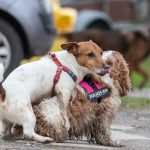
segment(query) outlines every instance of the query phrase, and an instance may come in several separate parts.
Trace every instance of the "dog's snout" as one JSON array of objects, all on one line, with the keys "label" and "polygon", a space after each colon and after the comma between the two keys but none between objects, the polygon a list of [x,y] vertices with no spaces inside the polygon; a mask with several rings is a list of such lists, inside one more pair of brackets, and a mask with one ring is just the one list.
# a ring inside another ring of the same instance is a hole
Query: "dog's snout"
[{"label": "dog's snout", "polygon": [[105,69],[109,69],[111,67],[107,64],[103,64],[103,68]]}]

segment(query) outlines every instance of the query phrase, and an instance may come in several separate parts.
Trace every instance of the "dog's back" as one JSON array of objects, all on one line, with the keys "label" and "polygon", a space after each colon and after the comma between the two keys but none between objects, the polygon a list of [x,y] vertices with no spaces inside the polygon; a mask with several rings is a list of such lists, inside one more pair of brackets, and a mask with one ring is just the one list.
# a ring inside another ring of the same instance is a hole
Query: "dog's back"
[{"label": "dog's back", "polygon": [[124,54],[127,50],[129,46],[129,43],[127,37],[120,33],[121,32],[115,31],[100,30],[94,29],[87,29],[89,30],[80,31],[82,32],[68,33],[62,35],[66,38],[67,38],[68,41],[75,41],[79,42],[77,41],[88,40],[92,40],[97,44],[104,50],[108,50],[112,49],[120,51]]}]

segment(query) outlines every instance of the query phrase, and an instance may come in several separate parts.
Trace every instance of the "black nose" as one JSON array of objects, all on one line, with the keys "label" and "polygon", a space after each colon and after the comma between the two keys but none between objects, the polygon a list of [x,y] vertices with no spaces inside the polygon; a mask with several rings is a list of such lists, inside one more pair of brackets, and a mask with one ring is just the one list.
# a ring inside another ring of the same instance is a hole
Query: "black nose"
[{"label": "black nose", "polygon": [[105,69],[109,69],[111,67],[107,64],[103,64],[103,68]]}]

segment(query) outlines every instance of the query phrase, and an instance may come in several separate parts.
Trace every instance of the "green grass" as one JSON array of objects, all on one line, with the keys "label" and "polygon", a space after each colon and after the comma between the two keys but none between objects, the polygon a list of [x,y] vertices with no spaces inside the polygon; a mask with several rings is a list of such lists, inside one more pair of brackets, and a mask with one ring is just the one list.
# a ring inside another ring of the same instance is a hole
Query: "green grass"
[{"label": "green grass", "polygon": [[[142,76],[139,74],[135,72],[132,74],[132,77],[133,81],[132,79],[133,86],[134,88],[138,87],[138,86],[141,82],[142,80]],[[140,65],[143,66],[149,73],[150,76],[150,57],[149,57]],[[146,85],[145,88],[150,88],[150,80],[149,80]]]},{"label": "green grass", "polygon": [[122,98],[121,106],[127,108],[150,108],[150,99],[142,98],[137,98],[126,97]]},{"label": "green grass", "polygon": [[[140,108],[138,107],[143,108],[141,107],[146,108],[150,108],[150,99],[146,98],[140,98],[128,97],[124,97],[122,98],[122,102],[121,106],[127,108]],[[132,79],[133,87],[136,88],[137,88],[140,83],[141,83],[142,79],[141,75],[135,72],[132,75]],[[150,76],[150,57],[149,57],[140,65],[143,66],[149,73]],[[150,88],[150,80],[149,80],[146,85],[145,88]]]}]

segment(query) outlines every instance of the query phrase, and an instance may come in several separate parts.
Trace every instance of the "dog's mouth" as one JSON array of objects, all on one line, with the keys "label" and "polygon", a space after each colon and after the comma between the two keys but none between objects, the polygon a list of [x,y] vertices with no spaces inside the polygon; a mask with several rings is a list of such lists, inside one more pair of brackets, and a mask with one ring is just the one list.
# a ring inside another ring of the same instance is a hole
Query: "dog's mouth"
[{"label": "dog's mouth", "polygon": [[[101,76],[103,76],[109,73],[110,67],[109,65],[105,64],[104,64],[102,69],[94,69],[93,71],[97,74]],[[91,71],[93,70],[89,68]]]},{"label": "dog's mouth", "polygon": [[100,73],[97,73],[98,75],[103,76],[107,74],[108,72],[109,74],[109,69],[102,68]]},{"label": "dog's mouth", "polygon": [[98,75],[103,76],[107,74],[108,73],[109,73],[110,66],[106,64],[104,64],[102,69],[101,70],[98,74]]}]

